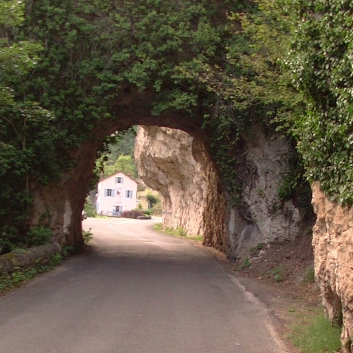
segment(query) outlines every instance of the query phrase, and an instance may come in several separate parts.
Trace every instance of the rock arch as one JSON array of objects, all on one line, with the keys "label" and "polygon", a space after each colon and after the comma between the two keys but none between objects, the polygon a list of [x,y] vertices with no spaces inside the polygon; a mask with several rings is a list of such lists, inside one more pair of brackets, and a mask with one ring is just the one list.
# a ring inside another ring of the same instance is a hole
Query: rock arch
[{"label": "rock arch", "polygon": [[[75,162],[73,168],[68,171],[59,183],[52,183],[44,187],[33,185],[34,196],[34,204],[31,224],[46,223],[53,231],[55,240],[59,243],[76,246],[83,245],[82,235],[81,213],[89,187],[93,169],[95,164],[97,151],[100,147],[104,137],[117,131],[126,129],[136,125],[157,126],[166,127],[183,130],[197,139],[203,144],[207,144],[207,135],[201,128],[202,120],[192,119],[187,114],[175,113],[153,116],[150,109],[151,96],[147,93],[143,94],[126,89],[124,94],[113,106],[117,116],[116,120],[103,120],[99,121],[89,137],[77,150],[73,151],[71,156]],[[210,245],[223,248],[224,240],[225,201],[223,188],[220,176],[216,171],[213,175],[217,189],[216,195],[221,217],[216,220],[213,230],[217,229],[218,235],[208,232],[210,239],[217,239],[206,242]],[[214,171],[218,170],[209,155],[206,163],[211,164]]]},{"label": "rock arch", "polygon": [[[232,4],[223,4],[213,0],[205,5],[195,1],[166,2],[162,8],[159,1],[152,2],[146,7],[144,2],[113,2],[99,1],[92,7],[87,7],[85,2],[58,2],[49,7],[43,0],[28,2],[25,31],[29,39],[42,41],[45,48],[43,62],[39,64],[32,76],[28,89],[33,99],[43,103],[43,107],[55,113],[58,129],[74,131],[74,140],[83,141],[79,146],[67,149],[72,161],[60,182],[42,186],[33,181],[32,190],[35,196],[33,212],[29,226],[43,222],[52,228],[57,241],[71,245],[82,245],[80,214],[88,189],[97,152],[105,136],[135,125],[158,126],[183,130],[198,140],[208,153],[212,132],[203,128],[205,116],[211,117],[218,108],[217,92],[210,92],[206,86],[187,73],[182,75],[182,69],[187,70],[200,60],[199,65],[218,65],[225,50],[230,34],[225,25],[227,11],[234,9]],[[288,169],[288,159],[292,149],[289,143],[275,132],[257,122],[254,111],[247,124],[236,154],[237,163],[226,165],[231,169],[236,169],[244,186],[236,206],[227,194],[215,161],[207,154],[207,163],[212,164],[216,192],[210,192],[217,200],[216,204],[220,211],[216,227],[210,229],[206,244],[218,247],[232,257],[246,256],[246,250],[259,243],[268,243],[275,239],[293,238],[297,235],[301,218],[300,212],[291,200],[281,203],[277,194],[278,187]],[[162,113],[155,116],[156,105]],[[192,74],[200,74],[197,68]],[[228,135],[222,143],[227,144]],[[111,118],[98,118],[107,115]],[[87,126],[79,125],[83,121]],[[212,218],[212,207],[209,211]]]}]

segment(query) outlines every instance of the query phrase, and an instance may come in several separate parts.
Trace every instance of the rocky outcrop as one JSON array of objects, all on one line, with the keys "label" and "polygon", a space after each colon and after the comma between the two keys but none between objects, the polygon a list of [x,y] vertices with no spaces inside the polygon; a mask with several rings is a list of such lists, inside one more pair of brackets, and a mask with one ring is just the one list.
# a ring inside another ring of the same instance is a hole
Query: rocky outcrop
[{"label": "rocky outcrop", "polygon": [[62,250],[59,244],[55,243],[51,243],[34,247],[23,251],[14,251],[0,256],[0,274],[13,271],[17,267],[28,267],[32,266],[40,259],[44,260],[48,260],[56,254],[60,254]]},{"label": "rocky outcrop", "polygon": [[229,219],[229,243],[228,256],[241,259],[247,256],[250,250],[261,244],[269,244],[275,241],[292,240],[298,236],[301,227],[302,217],[298,207],[294,205],[293,200],[282,201],[279,196],[279,189],[286,175],[291,172],[289,161],[293,154],[293,150],[288,141],[276,132],[267,131],[259,124],[254,123],[247,131],[246,135],[242,136],[242,147],[237,156],[239,162],[237,172],[243,186],[243,190],[241,194],[241,202],[237,207],[230,210]]},{"label": "rocky outcrop", "polygon": [[224,222],[226,211],[226,203],[221,182],[214,164],[208,155],[203,144],[186,133],[175,129],[143,126],[139,128],[135,144],[135,158],[141,179],[151,188],[160,192],[163,210],[163,223],[167,226],[175,228],[180,227],[186,230],[188,235],[204,235],[204,244],[225,251],[226,243]]},{"label": "rocky outcrop", "polygon": [[[230,207],[231,201],[229,197],[227,211],[223,194],[227,198],[217,171],[203,144],[184,132],[168,128],[148,127],[141,127],[138,132],[135,147],[135,156],[140,176],[148,186],[160,192],[162,196],[163,210],[163,222],[168,226],[175,228],[179,226],[187,230],[188,234],[205,234],[205,244],[221,249],[227,253],[228,257],[240,260],[246,258],[251,250],[261,244],[269,244],[274,241],[292,240],[298,235],[302,219],[298,208],[290,201],[282,202],[278,196],[278,189],[289,170],[288,160],[293,152],[288,142],[275,132],[271,136],[260,126],[253,124],[250,134],[243,138],[242,151],[237,155],[240,161],[238,173],[243,183],[242,202],[235,208]],[[224,219],[226,219],[225,235],[220,235],[224,226]]]},{"label": "rocky outcrop", "polygon": [[353,353],[353,239],[353,208],[343,207],[336,203],[332,202],[323,194],[318,183],[312,184],[312,202],[317,218],[313,231],[313,245],[315,264],[315,271],[316,279],[321,291],[323,304],[330,321],[342,324],[342,329],[341,340],[343,349],[343,353]]}]

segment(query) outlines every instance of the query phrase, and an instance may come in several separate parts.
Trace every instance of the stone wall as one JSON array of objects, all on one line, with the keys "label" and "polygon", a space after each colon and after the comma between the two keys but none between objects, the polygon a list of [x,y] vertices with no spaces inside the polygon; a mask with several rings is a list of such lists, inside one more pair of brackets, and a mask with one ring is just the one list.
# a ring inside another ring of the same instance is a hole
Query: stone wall
[{"label": "stone wall", "polygon": [[330,320],[343,325],[341,337],[343,353],[353,353],[353,240],[353,208],[342,207],[336,203],[330,201],[322,192],[318,183],[312,184],[312,202],[317,218],[313,231],[313,245],[315,265],[315,271],[316,279],[321,291],[323,305]]}]

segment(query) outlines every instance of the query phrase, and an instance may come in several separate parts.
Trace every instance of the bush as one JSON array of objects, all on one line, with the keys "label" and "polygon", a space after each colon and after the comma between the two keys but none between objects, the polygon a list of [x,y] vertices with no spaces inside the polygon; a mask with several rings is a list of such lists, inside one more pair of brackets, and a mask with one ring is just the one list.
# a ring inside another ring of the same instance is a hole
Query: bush
[{"label": "bush", "polygon": [[96,217],[97,215],[96,211],[89,197],[87,197],[85,203],[84,207],[84,211],[85,211],[88,217]]},{"label": "bush", "polygon": [[0,255],[5,254],[11,252],[13,248],[18,247],[26,247],[25,242],[25,240],[19,236],[18,231],[15,227],[5,226],[3,226],[0,230]]},{"label": "bush", "polygon": [[161,215],[162,213],[162,209],[160,200],[159,202],[158,200],[157,204],[155,204],[151,210],[153,215]]},{"label": "bush", "polygon": [[159,198],[158,197],[154,195],[149,193],[148,195],[147,193],[147,198],[149,205],[150,208],[153,208],[154,205],[157,204],[158,200],[159,202]]},{"label": "bush", "polygon": [[123,211],[121,214],[121,217],[127,218],[131,218],[136,219],[141,216],[141,217],[145,215],[144,212],[137,210],[131,210],[127,211]]},{"label": "bush", "polygon": [[91,229],[90,227],[88,231],[82,230],[82,234],[85,246],[86,245],[90,242],[89,241],[93,239],[93,233],[91,233]]},{"label": "bush", "polygon": [[46,244],[50,242],[51,241],[52,233],[50,229],[43,227],[38,227],[36,228],[30,228],[29,232],[27,234],[27,243],[29,247],[37,246]]},{"label": "bush", "polygon": [[21,236],[14,227],[3,226],[0,230],[0,255],[8,253],[12,251],[13,249],[18,248],[24,249],[46,244],[51,242],[52,234],[51,230],[42,226],[30,228],[26,235]]},{"label": "bush", "polygon": [[152,215],[152,211],[150,208],[149,210],[145,210],[143,211],[145,215],[150,216]]}]

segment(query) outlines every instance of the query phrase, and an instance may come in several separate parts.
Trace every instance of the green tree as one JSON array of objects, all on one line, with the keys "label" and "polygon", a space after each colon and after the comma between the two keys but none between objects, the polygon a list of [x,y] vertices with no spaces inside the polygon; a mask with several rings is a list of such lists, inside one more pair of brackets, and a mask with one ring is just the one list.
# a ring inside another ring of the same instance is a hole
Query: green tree
[{"label": "green tree", "polygon": [[[0,171],[0,181],[1,185],[0,198],[0,231],[3,239],[11,238],[14,243],[18,231],[25,232],[25,228],[20,227],[30,211],[31,200],[30,187],[30,181],[36,178],[43,183],[58,176],[58,170],[55,164],[53,154],[54,148],[53,143],[56,135],[52,125],[55,116],[49,111],[43,108],[29,97],[25,95],[18,95],[16,90],[19,85],[25,86],[28,82],[28,76],[36,66],[42,47],[40,43],[27,40],[20,40],[15,37],[24,21],[24,4],[20,1],[6,0],[0,3],[0,25],[1,29],[0,36],[0,163],[2,167]],[[13,224],[17,225],[17,231],[14,230]]]},{"label": "green tree", "polygon": [[118,158],[114,164],[115,165],[105,165],[104,168],[104,176],[108,176],[120,171],[121,172],[125,173],[126,175],[130,175],[133,177],[137,177],[137,174],[135,162],[132,156],[131,155],[127,155],[127,156],[122,155],[118,157]]},{"label": "green tree", "polygon": [[121,132],[118,133],[117,139],[114,143],[109,145],[109,150],[108,159],[106,163],[108,165],[114,164],[118,158],[118,157],[122,155],[126,156],[128,155],[133,157],[134,155],[134,146],[136,134],[136,128],[132,128],[127,131]]},{"label": "green tree", "polygon": [[154,205],[155,205],[159,202],[159,198],[156,196],[150,193],[148,193],[146,197],[147,197],[148,205],[148,207],[149,209],[154,207]]}]

